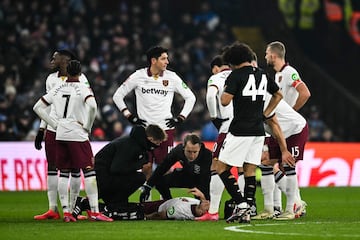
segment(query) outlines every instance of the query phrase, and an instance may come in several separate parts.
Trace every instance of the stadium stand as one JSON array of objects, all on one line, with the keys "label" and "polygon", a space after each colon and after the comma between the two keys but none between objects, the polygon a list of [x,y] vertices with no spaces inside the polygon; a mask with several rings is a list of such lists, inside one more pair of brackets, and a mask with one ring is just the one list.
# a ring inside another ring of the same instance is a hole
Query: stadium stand
[{"label": "stadium stand", "polygon": [[[109,140],[128,132],[129,126],[127,120],[123,118],[114,105],[111,98],[116,89],[133,70],[146,65],[145,52],[149,46],[160,44],[170,49],[170,68],[179,73],[197,95],[197,102],[188,120],[179,128],[177,138],[181,139],[182,134],[189,131],[199,131],[210,122],[205,103],[206,82],[210,74],[209,63],[211,59],[221,48],[237,39],[249,43],[255,50],[258,55],[260,66],[264,66],[264,54],[266,42],[280,40],[287,44],[289,60],[299,71],[312,92],[312,97],[302,112],[309,120],[317,110],[325,128],[320,131],[331,130],[333,137],[309,139],[319,141],[359,141],[360,134],[356,124],[359,117],[359,99],[355,96],[354,89],[359,89],[359,82],[354,77],[355,56],[359,56],[359,46],[353,43],[346,33],[344,25],[332,28],[334,22],[327,22],[322,0],[316,13],[315,24],[316,32],[319,21],[321,29],[330,29],[315,36],[312,50],[307,48],[308,41],[298,38],[301,30],[287,26],[277,2],[264,0],[254,1],[237,0],[217,1],[185,0],[181,1],[159,0],[142,1],[74,0],[50,1],[46,2],[39,0],[28,1],[22,0],[15,1],[3,0],[0,4],[0,91],[0,141],[21,140],[33,140],[40,122],[32,111],[33,104],[45,91],[45,78],[50,57],[55,49],[69,48],[76,53],[95,93],[99,107],[99,113],[95,124],[92,139],[97,140]],[[345,81],[337,70],[348,69]],[[180,99],[176,99],[174,110],[183,103]],[[296,0],[295,9],[299,9],[301,0]],[[341,38],[336,45],[336,37]],[[349,57],[342,53],[349,53]]]}]

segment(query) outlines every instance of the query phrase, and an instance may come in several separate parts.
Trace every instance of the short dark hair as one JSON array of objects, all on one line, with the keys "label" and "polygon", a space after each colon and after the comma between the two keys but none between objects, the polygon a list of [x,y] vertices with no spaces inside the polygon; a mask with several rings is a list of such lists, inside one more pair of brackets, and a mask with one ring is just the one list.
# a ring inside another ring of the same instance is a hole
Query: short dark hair
[{"label": "short dark hair", "polygon": [[253,51],[248,45],[244,43],[237,42],[233,44],[232,44],[228,50],[223,54],[224,61],[232,65],[239,65],[243,63],[248,62],[250,63],[253,59]]},{"label": "short dark hair", "polygon": [[160,46],[154,46],[152,47],[151,48],[147,50],[146,54],[147,58],[149,64],[151,64],[151,60],[152,58],[156,58],[156,59],[160,57],[163,53],[167,53],[168,51],[169,50]]},{"label": "short dark hair", "polygon": [[200,144],[201,146],[202,142],[200,138],[197,134],[193,133],[190,133],[186,135],[183,141],[183,146],[186,147],[184,146],[188,143],[186,142],[192,142],[190,143],[194,145],[196,144]]},{"label": "short dark hair", "polygon": [[60,49],[62,50],[57,50],[57,51],[60,55],[69,57],[71,61],[72,60],[78,60],[74,53],[71,51],[67,49]]},{"label": "short dark hair", "polygon": [[81,65],[79,61],[77,60],[70,60],[67,66],[67,73],[71,76],[76,76],[81,74]]},{"label": "short dark hair", "polygon": [[224,63],[223,59],[221,55],[216,55],[212,60],[210,64],[210,68],[213,69],[214,66],[222,67],[220,66],[224,65]]},{"label": "short dark hair", "polygon": [[147,126],[145,130],[146,134],[148,137],[152,137],[154,140],[158,140],[163,141],[167,139],[167,135],[165,131],[157,125],[153,124],[151,124]]}]

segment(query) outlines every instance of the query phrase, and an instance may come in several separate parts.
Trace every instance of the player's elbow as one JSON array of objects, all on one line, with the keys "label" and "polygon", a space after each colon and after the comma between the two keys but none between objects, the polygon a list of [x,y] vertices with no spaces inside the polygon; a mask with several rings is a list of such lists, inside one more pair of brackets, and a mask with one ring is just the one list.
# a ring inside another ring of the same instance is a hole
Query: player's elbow
[{"label": "player's elbow", "polygon": [[86,102],[86,103],[88,106],[92,111],[96,111],[97,109],[97,104],[94,97],[90,97],[92,98],[88,98]]},{"label": "player's elbow", "polygon": [[231,100],[229,100],[229,99],[222,95],[221,98],[221,105],[224,106],[230,105],[229,104]]},{"label": "player's elbow", "polygon": [[195,104],[196,100],[196,98],[194,94],[192,94],[192,95],[188,97],[188,101],[194,104]]}]

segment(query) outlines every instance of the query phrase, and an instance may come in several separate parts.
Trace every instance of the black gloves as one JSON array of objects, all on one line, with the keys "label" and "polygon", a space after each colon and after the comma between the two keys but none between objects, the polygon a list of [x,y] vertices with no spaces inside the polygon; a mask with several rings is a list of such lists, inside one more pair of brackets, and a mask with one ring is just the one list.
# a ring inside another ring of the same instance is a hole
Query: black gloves
[{"label": "black gloves", "polygon": [[138,116],[131,114],[126,118],[131,122],[131,123],[135,125],[139,125],[144,127],[146,126],[145,122],[146,124],[146,121],[139,118],[138,117]]},{"label": "black gloves", "polygon": [[149,198],[151,189],[152,187],[146,184],[145,184],[140,188],[141,192],[140,197],[140,202],[144,202]]},{"label": "black gloves", "polygon": [[166,119],[166,126],[170,128],[171,128],[175,127],[179,125],[184,121],[184,117],[180,115],[178,117],[174,118],[170,118]]},{"label": "black gloves", "polygon": [[35,138],[34,144],[36,149],[38,150],[42,149],[42,143],[44,136],[44,129],[40,128],[42,129],[39,129]]},{"label": "black gloves", "polygon": [[219,131],[220,128],[223,122],[229,120],[229,118],[223,119],[217,118],[213,118],[215,119],[211,119],[212,122],[218,131]]}]

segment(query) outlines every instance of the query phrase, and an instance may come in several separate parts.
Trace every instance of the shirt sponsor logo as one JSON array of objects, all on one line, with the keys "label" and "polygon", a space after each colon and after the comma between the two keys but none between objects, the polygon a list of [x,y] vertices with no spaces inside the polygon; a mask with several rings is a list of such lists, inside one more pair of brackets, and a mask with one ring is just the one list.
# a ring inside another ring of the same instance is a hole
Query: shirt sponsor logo
[{"label": "shirt sponsor logo", "polygon": [[167,90],[163,90],[154,88],[147,89],[142,87],[141,90],[143,94],[156,94],[160,95],[167,96],[168,91]]}]

